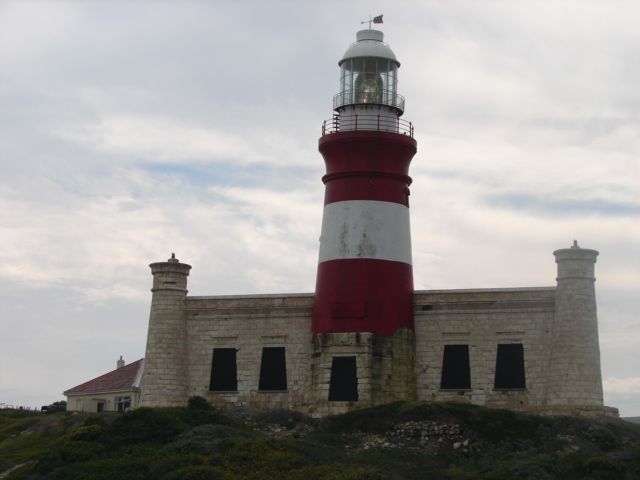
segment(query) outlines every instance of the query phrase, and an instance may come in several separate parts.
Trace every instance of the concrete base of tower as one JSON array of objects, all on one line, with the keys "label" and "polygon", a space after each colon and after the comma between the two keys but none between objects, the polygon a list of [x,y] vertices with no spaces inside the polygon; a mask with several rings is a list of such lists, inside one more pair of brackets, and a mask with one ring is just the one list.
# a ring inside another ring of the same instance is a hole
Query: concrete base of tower
[{"label": "concrete base of tower", "polygon": [[402,400],[417,400],[417,393],[414,369],[415,359],[415,336],[412,330],[402,328],[398,330],[391,336],[381,336],[368,332],[321,333],[314,337],[311,365],[311,389],[309,413],[313,416],[344,413],[356,409]]}]

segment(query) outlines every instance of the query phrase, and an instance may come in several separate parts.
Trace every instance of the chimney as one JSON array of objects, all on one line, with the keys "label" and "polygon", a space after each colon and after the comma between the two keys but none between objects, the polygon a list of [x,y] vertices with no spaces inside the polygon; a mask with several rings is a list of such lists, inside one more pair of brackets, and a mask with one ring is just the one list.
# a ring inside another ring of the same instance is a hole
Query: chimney
[{"label": "chimney", "polygon": [[121,355],[118,361],[117,359],[117,369],[123,368],[125,366],[125,362],[122,357]]}]

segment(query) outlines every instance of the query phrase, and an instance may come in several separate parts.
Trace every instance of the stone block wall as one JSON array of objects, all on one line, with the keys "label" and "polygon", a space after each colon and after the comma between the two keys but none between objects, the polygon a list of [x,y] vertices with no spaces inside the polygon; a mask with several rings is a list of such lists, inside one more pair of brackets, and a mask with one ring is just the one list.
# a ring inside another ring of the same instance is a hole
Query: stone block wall
[{"label": "stone block wall", "polygon": [[[234,405],[265,409],[276,408],[297,409],[306,404],[310,383],[310,365],[312,349],[311,326],[311,313],[313,305],[313,294],[195,297],[187,297],[186,304],[187,332],[187,357],[188,395],[201,395],[216,406]],[[259,377],[263,347],[285,347],[287,392],[259,392]],[[238,389],[234,392],[214,392],[210,390],[213,348],[236,348]]]},{"label": "stone block wall", "polygon": [[[174,259],[151,265],[154,281],[141,400],[143,406],[185,405],[189,396],[201,395],[217,406],[237,406],[264,409],[282,408],[298,410],[319,416],[397,400],[455,401],[541,413],[598,414],[610,412],[603,407],[599,355],[593,266],[598,253],[575,246],[555,251],[558,267],[558,287],[415,291],[413,297],[415,333],[402,328],[390,337],[381,337],[368,332],[322,333],[313,338],[311,328],[314,294],[188,297],[186,286],[190,267]],[[358,401],[328,401],[332,362],[335,356],[354,356],[358,387]],[[447,345],[465,345],[468,349],[470,380],[468,388],[442,389],[443,352]],[[259,383],[262,355],[264,347],[285,347],[287,389],[280,391],[260,391]],[[237,388],[232,391],[211,391],[212,357],[215,348],[235,349],[237,369]],[[498,345],[514,345],[499,351],[517,350],[523,363],[525,386],[495,388]]]},{"label": "stone block wall", "polygon": [[[420,291],[414,293],[414,315],[416,330],[416,373],[419,399],[430,401],[461,401],[475,404],[522,410],[534,410],[545,405],[546,398],[546,377],[549,355],[549,328],[553,322],[555,309],[555,287],[534,288]],[[494,390],[497,345],[519,343],[524,347],[526,389]],[[444,345],[468,345],[471,382],[471,388],[464,390],[440,390]]]}]

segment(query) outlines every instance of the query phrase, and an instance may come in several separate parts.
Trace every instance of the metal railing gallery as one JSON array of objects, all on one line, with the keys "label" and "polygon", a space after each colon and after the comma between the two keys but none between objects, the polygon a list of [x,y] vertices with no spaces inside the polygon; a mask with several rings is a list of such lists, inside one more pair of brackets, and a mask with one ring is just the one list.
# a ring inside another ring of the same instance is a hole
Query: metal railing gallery
[{"label": "metal railing gallery", "polygon": [[414,128],[411,122],[399,118],[382,115],[357,114],[351,115],[346,115],[335,115],[330,119],[324,121],[322,125],[322,136],[333,133],[349,131],[375,131],[396,133],[400,134],[407,135],[413,138],[414,134]]}]

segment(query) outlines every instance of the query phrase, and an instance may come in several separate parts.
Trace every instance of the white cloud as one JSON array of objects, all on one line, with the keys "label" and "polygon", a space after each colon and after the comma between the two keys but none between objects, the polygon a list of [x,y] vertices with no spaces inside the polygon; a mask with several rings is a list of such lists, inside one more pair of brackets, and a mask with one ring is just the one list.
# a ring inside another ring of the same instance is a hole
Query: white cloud
[{"label": "white cloud", "polygon": [[257,156],[255,151],[251,150],[242,137],[230,132],[226,133],[220,130],[208,129],[202,126],[192,126],[183,124],[170,119],[147,118],[123,115],[107,117],[95,124],[78,126],[74,129],[60,131],[59,135],[64,139],[75,141],[85,146],[108,153],[124,155],[129,157],[149,159],[153,162],[178,162],[187,160],[205,162],[218,161],[252,163],[266,160],[261,156]]},{"label": "white cloud", "polygon": [[640,395],[640,377],[635,377],[621,378],[612,377],[603,379],[603,390],[609,395],[617,395],[627,397],[634,397]]}]

